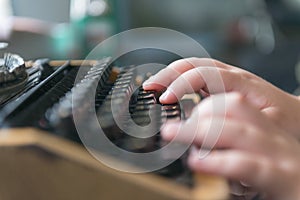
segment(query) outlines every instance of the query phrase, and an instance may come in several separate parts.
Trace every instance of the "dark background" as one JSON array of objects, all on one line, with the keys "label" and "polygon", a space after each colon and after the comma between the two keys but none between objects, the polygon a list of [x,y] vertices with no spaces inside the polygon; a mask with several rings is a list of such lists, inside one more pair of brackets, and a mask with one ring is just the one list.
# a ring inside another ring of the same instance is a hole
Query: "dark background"
[{"label": "dark background", "polygon": [[[235,0],[218,1],[214,0],[132,0],[110,0],[110,18],[115,31],[109,31],[105,37],[133,28],[153,26],[173,29],[189,35],[200,43],[204,47],[211,57],[249,70],[261,76],[281,88],[291,93],[296,92],[298,84],[295,71],[299,61],[300,39],[300,0],[247,0],[243,1]],[[70,13],[72,9],[71,3],[77,0],[2,0],[0,20],[10,19],[13,26],[1,26],[2,30],[9,29],[10,35],[2,35],[1,41],[8,41],[10,45],[6,51],[16,52],[26,59],[35,59],[43,57],[54,59],[70,59],[85,58],[90,47],[98,43],[86,37],[84,42],[89,44],[88,50],[83,42],[76,39],[69,40],[70,31],[74,31],[74,19]],[[149,49],[133,52],[123,57],[123,61],[140,63],[155,62],[168,63],[178,58],[177,56],[169,53]],[[103,19],[98,16],[99,30],[103,29]],[[81,33],[77,29],[76,34]],[[98,35],[96,30],[93,34]]]}]

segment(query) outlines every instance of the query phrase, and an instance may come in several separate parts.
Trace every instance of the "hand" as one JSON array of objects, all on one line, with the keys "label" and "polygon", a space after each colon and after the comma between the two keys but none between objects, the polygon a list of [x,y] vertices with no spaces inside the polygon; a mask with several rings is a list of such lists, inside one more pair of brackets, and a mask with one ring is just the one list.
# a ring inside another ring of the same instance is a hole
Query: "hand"
[{"label": "hand", "polygon": [[297,137],[300,138],[300,100],[295,96],[289,94],[277,88],[268,82],[251,73],[241,69],[212,59],[200,58],[189,58],[176,61],[171,64],[166,68],[162,70],[143,84],[144,90],[162,90],[167,89],[159,100],[163,103],[173,103],[180,99],[184,94],[189,93],[197,92],[208,95],[220,93],[236,91],[240,93],[250,102],[275,123],[277,124],[283,129]]},{"label": "hand", "polygon": [[[189,142],[192,140],[195,145],[200,147],[205,139],[212,137],[219,136],[214,150],[205,157],[199,159],[199,151],[192,151],[188,158],[189,165],[193,170],[227,177],[232,180],[241,181],[253,187],[261,192],[265,192],[268,198],[281,200],[282,199],[289,200],[300,199],[300,146],[298,141],[281,129],[258,109],[248,102],[246,98],[237,93],[231,93],[215,95],[207,98],[195,108],[190,118],[180,123],[166,124],[161,131],[162,136],[167,140],[176,140],[182,142]],[[224,100],[224,95],[226,102],[225,107],[212,107],[213,103],[217,103]],[[215,126],[221,127],[221,133],[215,133]]]}]

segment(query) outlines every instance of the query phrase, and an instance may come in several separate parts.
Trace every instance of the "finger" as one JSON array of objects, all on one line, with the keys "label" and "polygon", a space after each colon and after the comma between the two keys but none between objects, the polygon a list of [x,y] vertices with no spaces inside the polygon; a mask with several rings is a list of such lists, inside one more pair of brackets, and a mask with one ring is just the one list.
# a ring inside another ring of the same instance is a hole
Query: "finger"
[{"label": "finger", "polygon": [[[255,75],[244,70],[212,59],[202,58],[190,58],[179,60],[174,62],[144,83],[143,86],[145,90],[163,90],[172,84],[171,88],[164,93],[160,99],[162,103],[174,103],[185,94],[193,91],[202,92],[201,89],[206,92],[216,93],[221,92],[236,91],[241,93],[254,103],[257,107],[262,109],[270,104],[267,98],[266,92],[263,85],[267,84],[267,88],[272,86],[268,83]],[[194,74],[188,71],[206,67],[201,74],[199,71]],[[211,70],[206,69],[211,68]]]},{"label": "finger", "polygon": [[271,122],[261,112],[254,104],[253,102],[249,100],[241,94],[237,92],[231,92],[229,93],[225,93],[213,95],[205,99],[193,109],[190,118],[186,121],[192,121],[192,123],[199,122],[201,118],[205,117],[209,117],[211,118],[215,117],[232,118],[237,120],[241,122],[247,122],[255,125],[262,128],[269,126],[271,126]]},{"label": "finger", "polygon": [[236,70],[227,70],[219,68],[211,67],[199,67],[190,70],[184,73],[171,83],[165,92],[160,96],[160,102],[166,104],[170,103],[174,103],[181,99],[185,94],[193,93],[194,92],[201,93],[201,90],[209,94],[213,94],[229,92],[239,92],[254,104],[257,108],[262,108],[268,105],[268,101],[264,94],[267,92],[261,90],[257,85],[258,82],[262,82],[259,78],[249,73]]},{"label": "finger", "polygon": [[146,90],[161,90],[167,87],[176,79],[182,74],[185,72],[198,67],[203,66],[208,66],[217,67],[221,68],[228,69],[231,67],[219,61],[207,58],[187,58],[185,59],[178,60],[172,63],[166,68],[160,71],[160,72],[153,76],[151,78],[144,82],[143,87]]},{"label": "finger", "polygon": [[190,154],[188,159],[188,163],[192,170],[197,171],[203,172],[220,176],[223,176],[233,180],[242,181],[246,182],[258,188],[263,188],[267,187],[270,181],[267,177],[270,177],[268,173],[270,166],[269,160],[262,156],[245,152],[234,150],[215,150],[207,155],[204,159],[199,159],[198,153],[196,152]]},{"label": "finger", "polygon": [[233,71],[230,71],[213,67],[198,67],[200,68],[195,68],[188,71],[184,73],[170,84],[168,88],[160,98],[160,102],[165,103],[174,103],[181,99],[185,94],[196,92],[200,92],[202,90],[207,90],[206,92],[210,94],[223,93],[228,91],[232,91],[234,87],[238,86],[241,88],[238,90],[243,90],[242,84],[243,80],[241,75]]},{"label": "finger", "polygon": [[248,184],[246,185],[242,184],[245,182],[235,181],[231,181],[230,183],[229,181],[230,188],[230,192],[231,194],[239,197],[243,197],[244,200],[249,200],[254,199],[255,196],[259,193],[250,186]]},{"label": "finger", "polygon": [[257,154],[271,155],[274,154],[274,150],[272,150],[274,147],[269,139],[269,135],[258,131],[253,127],[235,120],[230,119],[226,120],[219,118],[214,118],[213,120],[207,119],[201,121],[195,129],[193,123],[181,124],[170,124],[163,128],[161,133],[164,139],[170,141],[172,140],[188,144],[194,143],[198,146],[201,146],[202,150],[221,149],[237,149],[250,152]]},{"label": "finger", "polygon": [[[167,140],[177,140],[186,143],[191,142],[211,148],[215,147],[237,148],[255,152],[267,151],[265,148],[269,145],[269,135],[264,134],[260,127],[269,126],[265,118],[258,110],[254,108],[238,94],[232,93],[228,93],[230,94],[218,95],[208,98],[202,103],[194,109],[190,118],[184,122],[173,124],[168,124],[164,125],[161,131],[163,137]],[[223,103],[224,106],[218,106]],[[264,129],[267,133],[269,131]]]}]

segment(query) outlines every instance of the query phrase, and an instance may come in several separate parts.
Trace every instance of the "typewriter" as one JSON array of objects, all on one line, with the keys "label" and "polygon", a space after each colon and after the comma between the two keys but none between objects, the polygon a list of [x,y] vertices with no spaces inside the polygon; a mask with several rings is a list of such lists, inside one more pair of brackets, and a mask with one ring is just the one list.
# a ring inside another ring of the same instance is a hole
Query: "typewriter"
[{"label": "typewriter", "polygon": [[[0,72],[1,99],[0,120],[1,129],[0,134],[0,154],[1,166],[0,197],[6,199],[133,199],[220,199],[228,199],[228,190],[227,183],[223,178],[191,172],[186,165],[186,153],[163,168],[148,173],[136,174],[122,172],[111,168],[96,160],[85,148],[76,126],[75,112],[78,119],[85,123],[87,128],[83,137],[88,137],[95,141],[89,134],[94,131],[94,124],[100,125],[106,138],[119,148],[129,152],[140,153],[151,152],[163,147],[166,143],[161,138],[159,132],[148,138],[138,138],[126,134],[123,128],[129,130],[128,121],[133,122],[139,126],[155,125],[149,127],[150,131],[158,130],[167,120],[181,120],[187,118],[192,108],[199,100],[198,96],[187,97],[177,104],[167,105],[160,104],[159,99],[160,93],[153,91],[144,91],[141,86],[143,82],[153,74],[145,70],[141,72],[134,70],[136,66],[123,66],[112,63],[110,59],[57,61],[45,59],[24,62],[19,56],[12,54],[7,54],[3,60]],[[111,155],[106,152],[100,152],[118,166],[141,167],[138,162],[130,163],[130,159]],[[87,102],[87,97],[92,90],[96,93],[92,95],[93,103]],[[96,122],[85,116],[92,111],[96,118]],[[10,79],[4,78],[8,74],[12,75]],[[150,118],[149,109],[154,115]],[[166,159],[164,155],[158,159]],[[117,124],[116,117],[121,124]]]}]

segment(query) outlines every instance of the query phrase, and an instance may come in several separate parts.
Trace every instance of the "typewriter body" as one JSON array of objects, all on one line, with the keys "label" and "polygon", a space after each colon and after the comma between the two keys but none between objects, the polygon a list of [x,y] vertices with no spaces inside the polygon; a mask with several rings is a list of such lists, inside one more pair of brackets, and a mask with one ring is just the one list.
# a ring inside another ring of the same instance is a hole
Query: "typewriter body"
[{"label": "typewriter body", "polygon": [[[127,135],[115,121],[116,116],[126,129],[127,121],[132,121],[140,126],[144,126],[154,122],[154,126],[149,128],[155,130],[168,120],[180,120],[187,118],[194,104],[198,102],[199,98],[194,96],[185,98],[177,104],[167,105],[160,104],[158,99],[160,94],[154,91],[144,91],[141,86],[142,82],[153,74],[146,72],[140,72],[133,70],[135,66],[117,66],[107,58],[99,60],[86,60],[54,61],[45,59],[22,63],[26,69],[27,76],[12,93],[1,99],[0,120],[1,127],[0,136],[0,159],[1,163],[0,172],[0,198],[7,199],[138,199],[163,199],[167,200],[176,199],[214,199],[219,200],[228,198],[228,188],[226,180],[219,177],[191,172],[186,165],[186,153],[165,167],[152,172],[135,174],[118,171],[100,162],[92,156],[83,144],[76,125],[75,113],[78,119],[87,124],[87,129],[83,137],[89,137],[93,139],[89,134],[94,131],[94,123],[100,124],[105,135],[114,145],[129,152],[142,153],[154,151],[164,146],[165,142],[160,137],[159,132],[151,137],[143,139]],[[104,152],[104,157],[119,166],[141,167],[137,164]],[[95,114],[97,121],[90,120],[86,116],[90,109]],[[93,104],[89,105],[86,98],[93,89]],[[150,119],[148,111],[154,108],[154,119]],[[2,83],[1,88],[7,87],[7,83]],[[165,159],[163,155],[160,159]],[[156,109],[155,105],[159,105]]]}]

